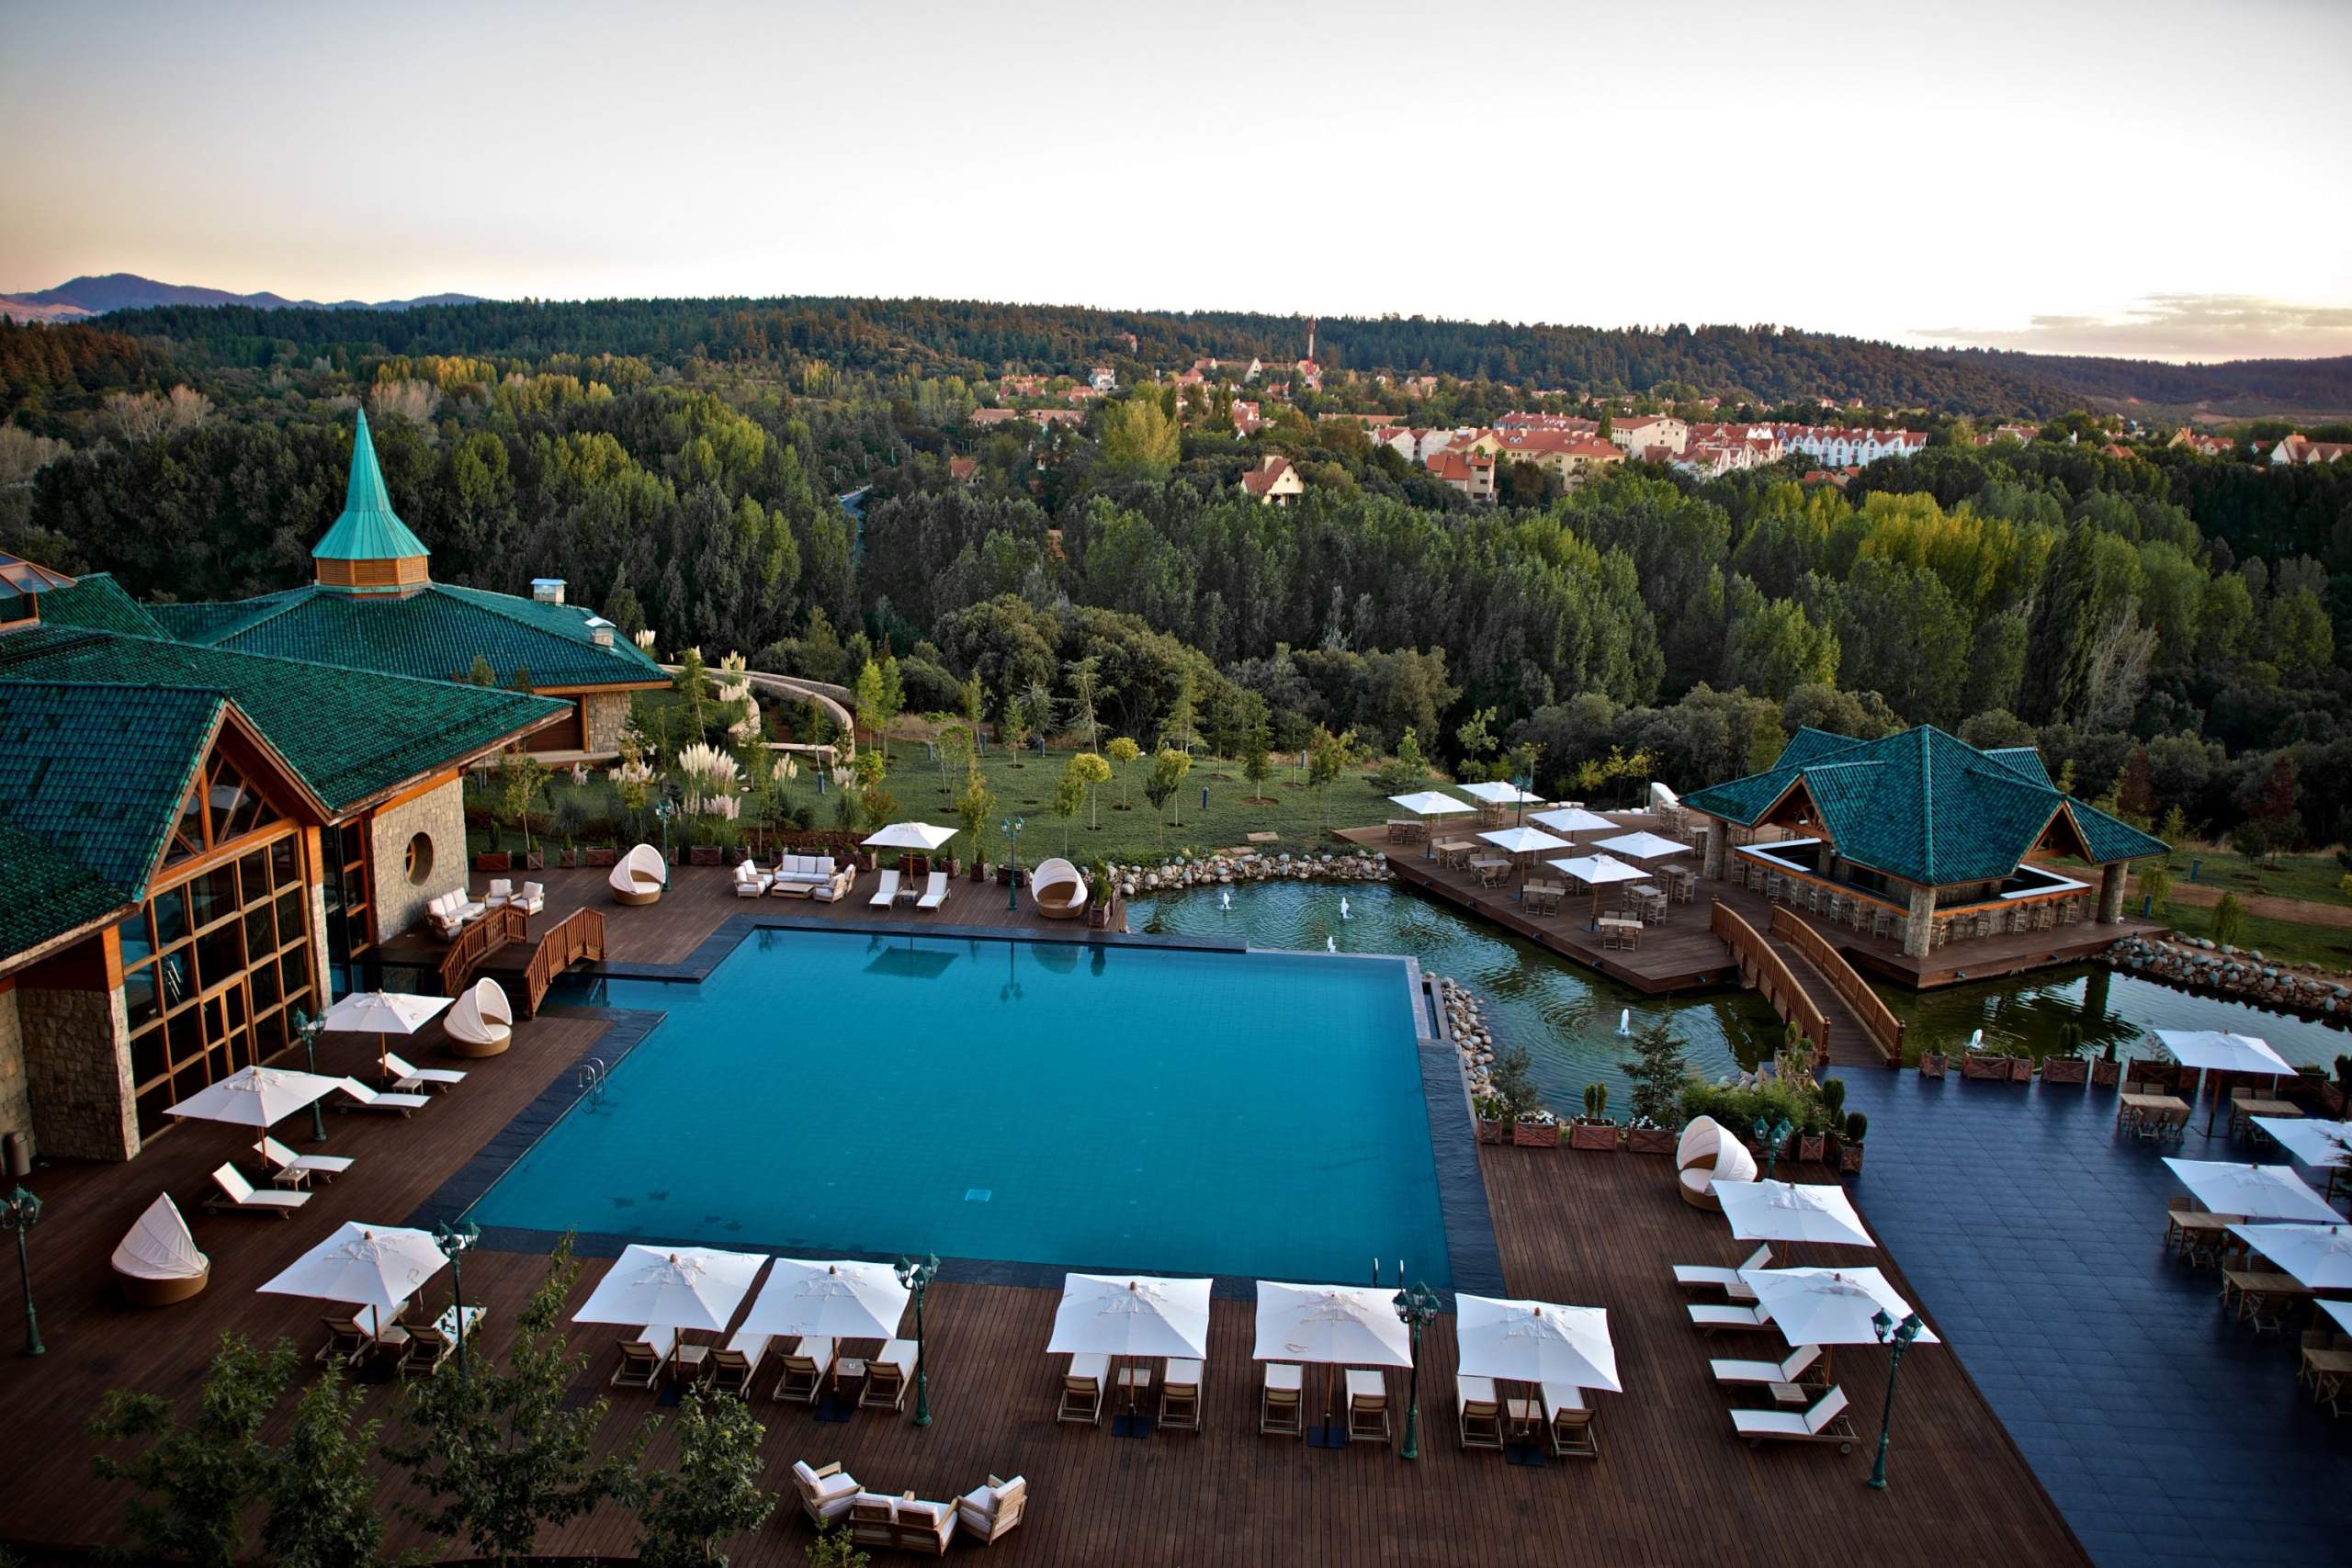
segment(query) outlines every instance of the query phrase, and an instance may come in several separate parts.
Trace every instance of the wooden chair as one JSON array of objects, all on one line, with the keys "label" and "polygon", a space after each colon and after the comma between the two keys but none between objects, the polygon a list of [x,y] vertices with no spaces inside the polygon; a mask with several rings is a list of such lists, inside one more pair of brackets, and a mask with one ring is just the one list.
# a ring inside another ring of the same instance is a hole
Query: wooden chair
[{"label": "wooden chair", "polygon": [[777,1401],[806,1404],[814,1404],[833,1361],[834,1341],[827,1338],[803,1337],[795,1352],[781,1358],[783,1369],[772,1395]]},{"label": "wooden chair", "polygon": [[674,1330],[648,1327],[638,1339],[619,1341],[620,1362],[610,1381],[611,1386],[647,1389],[656,1385],[676,1346]]},{"label": "wooden chair", "polygon": [[1593,1427],[1594,1414],[1587,1403],[1583,1389],[1572,1385],[1547,1382],[1541,1386],[1552,1448],[1555,1456],[1598,1458],[1598,1447]]},{"label": "wooden chair", "polygon": [[1195,1359],[1170,1359],[1167,1363],[1161,1395],[1159,1423],[1163,1428],[1200,1430],[1200,1407],[1203,1362]]},{"label": "wooden chair", "polygon": [[1368,1440],[1389,1442],[1391,1436],[1387,1394],[1385,1376],[1375,1370],[1350,1369],[1346,1373],[1349,1441]]},{"label": "wooden chair", "polygon": [[1102,1399],[1102,1384],[1108,1371],[1108,1356],[1098,1354],[1074,1355],[1065,1377],[1057,1420],[1060,1422],[1099,1426]]},{"label": "wooden chair", "polygon": [[314,1356],[314,1362],[319,1365],[352,1366],[361,1359],[375,1344],[375,1337],[356,1315],[342,1318],[324,1317],[321,1320],[328,1333],[328,1340]]},{"label": "wooden chair", "polygon": [[858,1493],[853,1498],[849,1515],[852,1543],[856,1546],[888,1550],[897,1547],[895,1499],[875,1494]]},{"label": "wooden chair", "polygon": [[408,1343],[396,1367],[396,1375],[403,1379],[413,1375],[433,1376],[454,1353],[455,1340],[432,1325],[408,1328]]},{"label": "wooden chair", "polygon": [[805,1515],[820,1529],[836,1523],[850,1512],[853,1498],[862,1491],[855,1480],[842,1472],[840,1462],[830,1463],[820,1469],[812,1469],[804,1461],[796,1461],[793,1467],[795,1488]]},{"label": "wooden chair", "polygon": [[894,1507],[896,1545],[899,1550],[925,1555],[944,1556],[961,1517],[957,1506],[952,1503],[920,1501],[910,1495],[897,1501]]},{"label": "wooden chair", "polygon": [[990,1474],[986,1483],[957,1501],[962,1533],[968,1537],[976,1536],[984,1544],[991,1544],[1019,1524],[1025,1509],[1026,1478],[1017,1476],[1007,1482]]},{"label": "wooden chair", "polygon": [[707,1375],[713,1390],[747,1398],[756,1371],[770,1341],[769,1336],[738,1334],[726,1348],[712,1351],[706,1362]]},{"label": "wooden chair", "polygon": [[1486,1377],[1461,1377],[1457,1379],[1458,1427],[1461,1448],[1500,1450],[1504,1446],[1500,1409],[1493,1380]]},{"label": "wooden chair", "polygon": [[1261,1395],[1260,1435],[1303,1436],[1302,1368],[1295,1363],[1266,1363]]},{"label": "wooden chair", "polygon": [[2166,1199],[2166,1224],[2165,1240],[2165,1247],[2168,1252],[2176,1251],[2187,1235],[2180,1224],[2180,1215],[2199,1211],[2202,1207],[2195,1198],[2186,1195],[2173,1195]]},{"label": "wooden chair", "polygon": [[867,1360],[865,1380],[858,1402],[860,1408],[887,1408],[895,1412],[901,1409],[915,1371],[917,1354],[913,1341],[894,1339],[888,1342],[880,1354]]}]

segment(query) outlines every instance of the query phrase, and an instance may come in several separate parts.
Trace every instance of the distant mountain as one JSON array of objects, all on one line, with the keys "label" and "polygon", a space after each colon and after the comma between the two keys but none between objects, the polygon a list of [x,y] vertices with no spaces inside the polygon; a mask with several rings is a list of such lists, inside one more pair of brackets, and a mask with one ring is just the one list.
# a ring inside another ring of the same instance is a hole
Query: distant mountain
[{"label": "distant mountain", "polygon": [[210,288],[165,284],[133,274],[78,276],[60,286],[33,292],[0,296],[0,312],[22,321],[71,321],[119,310],[163,306],[206,306],[236,305],[266,310],[295,309],[399,310],[423,305],[475,303],[480,298],[459,293],[443,293],[410,299],[370,302],[354,299],[328,302],[291,299],[271,292],[240,294]]}]

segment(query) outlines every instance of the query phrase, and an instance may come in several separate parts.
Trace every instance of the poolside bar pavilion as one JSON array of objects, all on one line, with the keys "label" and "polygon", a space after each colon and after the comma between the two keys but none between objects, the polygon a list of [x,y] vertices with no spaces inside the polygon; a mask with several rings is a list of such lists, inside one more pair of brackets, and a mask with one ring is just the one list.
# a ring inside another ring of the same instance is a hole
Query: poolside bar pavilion
[{"label": "poolside bar pavilion", "polygon": [[[1702,872],[1710,880],[1730,880],[1865,935],[1899,940],[1904,954],[1920,959],[1946,943],[2079,923],[2120,921],[2130,861],[2167,852],[2162,841],[2057,789],[2035,750],[2028,747],[1980,750],[1930,726],[1921,726],[1870,742],[1805,728],[1791,739],[1771,769],[1689,794],[1680,803],[1703,838]],[[2064,867],[2034,857],[2069,860]]]}]

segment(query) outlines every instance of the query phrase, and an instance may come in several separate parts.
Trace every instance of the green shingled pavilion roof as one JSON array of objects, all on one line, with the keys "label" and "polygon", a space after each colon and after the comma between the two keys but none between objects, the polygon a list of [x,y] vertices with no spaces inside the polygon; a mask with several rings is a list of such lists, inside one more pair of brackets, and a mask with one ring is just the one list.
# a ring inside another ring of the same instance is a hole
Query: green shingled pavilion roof
[{"label": "green shingled pavilion roof", "polygon": [[1822,827],[1841,855],[1864,866],[1920,885],[1947,885],[2005,878],[2025,859],[2059,809],[2070,811],[2097,863],[2163,853],[2166,847],[2143,831],[2054,789],[2038,756],[2029,747],[1982,751],[1928,725],[1871,742],[1811,729],[1800,729],[1771,769],[1687,795],[1685,807],[1751,827],[1796,783],[1804,783]]},{"label": "green shingled pavilion roof", "polygon": [[74,626],[154,637],[172,635],[152,613],[125,592],[109,572],[81,576],[72,586],[44,593],[39,603],[40,618],[44,624]]},{"label": "green shingled pavilion roof", "polygon": [[383,560],[428,556],[427,547],[394,513],[383,480],[363,410],[357,413],[345,510],[311,552],[314,559]]}]

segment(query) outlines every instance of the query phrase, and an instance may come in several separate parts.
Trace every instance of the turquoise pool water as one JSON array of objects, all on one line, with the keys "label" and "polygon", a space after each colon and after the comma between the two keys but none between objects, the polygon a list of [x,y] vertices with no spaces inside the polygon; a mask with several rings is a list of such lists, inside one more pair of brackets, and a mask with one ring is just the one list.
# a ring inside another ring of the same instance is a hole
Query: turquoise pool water
[{"label": "turquoise pool water", "polygon": [[608,981],[604,1003],[668,1014],[612,1071],[605,1094],[578,1104],[473,1206],[481,1224],[765,1248],[804,1256],[917,1253],[1056,1267],[1363,1281],[1374,1258],[1400,1258],[1435,1288],[1451,1282],[1407,970],[1395,961],[787,931],[754,931],[700,984]]}]

